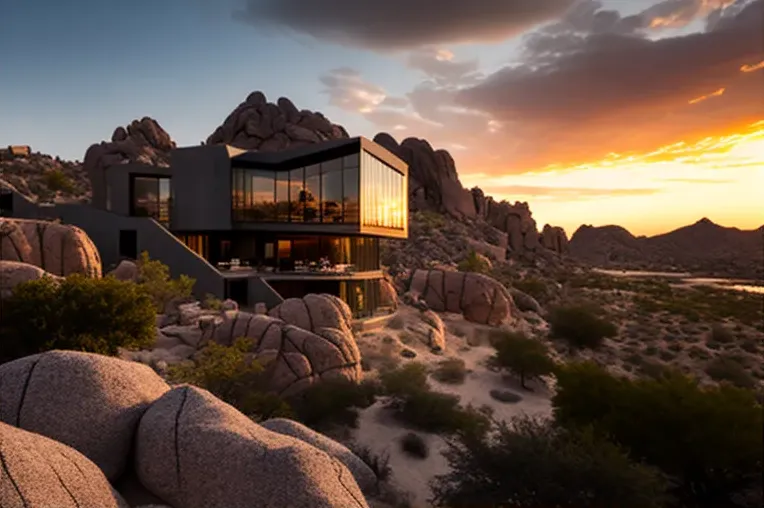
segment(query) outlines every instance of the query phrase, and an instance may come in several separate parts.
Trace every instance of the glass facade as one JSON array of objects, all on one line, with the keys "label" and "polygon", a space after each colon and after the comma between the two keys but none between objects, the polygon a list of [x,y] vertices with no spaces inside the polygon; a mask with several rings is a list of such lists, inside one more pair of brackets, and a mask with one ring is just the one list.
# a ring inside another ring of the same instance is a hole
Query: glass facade
[{"label": "glass facade", "polygon": [[169,226],[170,214],[171,179],[167,177],[139,176],[132,176],[131,215],[143,217],[152,217],[160,223]]},{"label": "glass facade", "polygon": [[378,278],[368,280],[338,281],[325,280],[321,281],[299,280],[272,280],[268,283],[284,298],[300,298],[309,293],[328,293],[339,297],[348,304],[355,318],[370,317],[382,310],[380,294],[380,282]]},{"label": "glass facade", "polygon": [[361,223],[365,226],[399,229],[404,229],[405,225],[407,206],[407,193],[405,176],[364,150],[361,156]]},{"label": "glass facade", "polygon": [[357,154],[305,167],[280,171],[256,169],[232,168],[232,202],[233,220],[239,222],[279,222],[340,223],[359,224],[359,158]]}]

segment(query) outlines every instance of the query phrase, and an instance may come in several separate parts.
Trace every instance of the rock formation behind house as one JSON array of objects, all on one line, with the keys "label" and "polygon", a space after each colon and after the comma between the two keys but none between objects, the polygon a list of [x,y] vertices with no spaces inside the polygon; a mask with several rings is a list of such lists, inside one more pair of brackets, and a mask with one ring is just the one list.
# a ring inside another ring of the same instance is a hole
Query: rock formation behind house
[{"label": "rock formation behind house", "polygon": [[333,124],[321,113],[298,109],[289,99],[283,97],[278,99],[277,103],[269,103],[262,92],[257,91],[250,94],[245,101],[238,105],[224,121],[206,140],[206,144],[227,144],[243,149],[265,151],[276,151],[323,142],[328,140],[348,138],[348,132],[341,126]]}]

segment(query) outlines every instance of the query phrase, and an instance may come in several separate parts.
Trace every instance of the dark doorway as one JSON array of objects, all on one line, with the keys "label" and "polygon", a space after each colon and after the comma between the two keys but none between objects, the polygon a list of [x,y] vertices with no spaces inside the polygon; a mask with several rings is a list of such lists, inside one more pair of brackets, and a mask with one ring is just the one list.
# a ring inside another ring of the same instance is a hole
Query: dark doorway
[{"label": "dark doorway", "polygon": [[226,297],[237,302],[240,307],[248,307],[248,280],[245,278],[235,280],[228,280],[227,285]]},{"label": "dark doorway", "polygon": [[137,230],[120,230],[119,235],[119,253],[121,257],[136,260],[138,257],[138,253]]},{"label": "dark doorway", "polygon": [[13,193],[9,191],[5,190],[0,190],[0,216],[7,217],[13,217]]}]

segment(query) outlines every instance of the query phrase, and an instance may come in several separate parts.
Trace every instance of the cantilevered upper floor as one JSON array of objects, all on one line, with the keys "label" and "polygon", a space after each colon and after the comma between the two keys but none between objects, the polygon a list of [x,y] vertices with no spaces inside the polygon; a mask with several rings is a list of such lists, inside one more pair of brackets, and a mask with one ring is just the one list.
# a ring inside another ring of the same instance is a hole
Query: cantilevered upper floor
[{"label": "cantilevered upper floor", "polygon": [[246,151],[224,145],[213,145],[179,148],[172,153],[170,167],[165,168],[136,164],[108,167],[103,183],[104,189],[94,189],[93,204],[124,215],[152,216],[173,232],[254,231],[347,235],[362,235],[403,238],[408,236],[408,169],[406,164],[383,147],[363,137],[326,142],[278,152]]}]

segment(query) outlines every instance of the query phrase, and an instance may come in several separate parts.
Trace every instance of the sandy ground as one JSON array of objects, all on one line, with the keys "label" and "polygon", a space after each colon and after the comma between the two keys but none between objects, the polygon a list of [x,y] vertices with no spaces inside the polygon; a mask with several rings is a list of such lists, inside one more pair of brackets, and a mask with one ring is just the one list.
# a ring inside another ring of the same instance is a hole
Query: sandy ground
[{"label": "sandy ground", "polygon": [[[495,418],[507,420],[519,414],[548,415],[551,411],[549,390],[542,383],[528,384],[535,390],[531,393],[520,388],[517,382],[487,368],[485,362],[495,351],[489,346],[477,343],[485,328],[465,321],[458,315],[442,315],[448,331],[457,331],[460,337],[448,332],[446,338],[447,350],[440,354],[432,353],[424,342],[412,341],[407,331],[418,318],[418,312],[404,308],[400,315],[404,316],[406,325],[403,329],[384,328],[360,337],[359,344],[364,358],[372,359],[370,375],[374,375],[375,368],[386,358],[400,358],[400,350],[406,348],[416,351],[416,359],[401,359],[401,362],[416,361],[435,368],[440,361],[450,357],[461,358],[469,371],[465,382],[459,385],[443,384],[430,377],[430,384],[434,390],[459,396],[463,405],[472,404],[477,407],[487,405],[493,409]],[[429,445],[430,453],[426,459],[414,458],[402,453],[399,442],[402,436],[411,431],[394,420],[384,406],[385,401],[381,400],[362,412],[353,439],[359,444],[367,447],[376,453],[389,454],[393,475],[393,485],[409,495],[412,507],[417,508],[429,506],[428,500],[431,496],[429,484],[434,476],[448,472],[448,465],[442,453],[447,447],[443,438],[437,435],[418,432]],[[522,396],[523,400],[513,404],[502,403],[492,398],[489,393],[492,389],[509,390]],[[400,339],[401,335],[407,341],[404,345]]]}]

